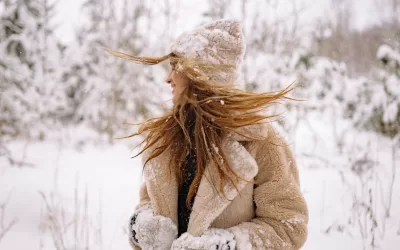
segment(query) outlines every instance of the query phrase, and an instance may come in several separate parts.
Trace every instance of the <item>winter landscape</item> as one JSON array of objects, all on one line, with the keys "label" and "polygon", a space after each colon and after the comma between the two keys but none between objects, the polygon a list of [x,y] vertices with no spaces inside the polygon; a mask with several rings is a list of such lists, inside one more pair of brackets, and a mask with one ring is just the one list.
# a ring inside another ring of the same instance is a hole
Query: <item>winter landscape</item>
[{"label": "winter landscape", "polygon": [[247,50],[239,87],[259,92],[281,90],[295,81],[296,89],[289,95],[301,101],[288,101],[269,108],[269,112],[283,114],[273,123],[292,145],[299,168],[301,185],[310,213],[308,240],[303,248],[307,250],[366,249],[397,250],[400,246],[400,0],[328,0],[320,1],[298,0],[129,1],[93,0],[0,0],[0,250],[34,250],[129,249],[126,226],[138,200],[138,189],[142,180],[141,157],[134,158],[140,139],[116,139],[134,133],[137,128],[134,124],[162,113],[171,107],[170,87],[164,82],[169,69],[168,64],[149,67],[123,61],[103,52],[105,47],[137,55],[160,56],[168,53],[168,44],[181,33],[205,22],[225,18],[241,19],[246,38]]}]

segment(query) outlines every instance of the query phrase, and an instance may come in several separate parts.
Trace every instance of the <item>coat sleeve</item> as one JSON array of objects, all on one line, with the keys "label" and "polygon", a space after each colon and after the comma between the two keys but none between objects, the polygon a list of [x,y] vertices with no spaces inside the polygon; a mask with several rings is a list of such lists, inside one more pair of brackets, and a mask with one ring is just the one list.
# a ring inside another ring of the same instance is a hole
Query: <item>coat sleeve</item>
[{"label": "coat sleeve", "polygon": [[141,186],[139,192],[139,203],[136,207],[136,209],[141,208],[151,208],[151,202],[147,191],[147,187],[145,181]]},{"label": "coat sleeve", "polygon": [[255,217],[252,221],[242,223],[229,229],[235,236],[237,245],[236,250],[255,249],[300,249],[303,245],[307,237],[308,210],[304,199],[300,189],[297,167],[292,153],[285,140],[274,133],[263,141],[254,142],[254,155],[259,167],[259,171],[255,179],[253,196],[255,207]]}]

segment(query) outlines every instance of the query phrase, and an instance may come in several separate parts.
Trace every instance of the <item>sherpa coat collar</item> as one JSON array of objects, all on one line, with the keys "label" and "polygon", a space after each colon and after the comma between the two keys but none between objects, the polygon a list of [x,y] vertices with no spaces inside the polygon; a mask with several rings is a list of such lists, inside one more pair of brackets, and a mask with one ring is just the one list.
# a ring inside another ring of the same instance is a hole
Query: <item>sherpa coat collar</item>
[{"label": "sherpa coat collar", "polygon": [[[240,134],[233,133],[224,140],[221,146],[232,169],[245,180],[239,180],[235,188],[231,183],[226,183],[224,187],[225,197],[222,195],[216,195],[215,187],[219,187],[217,174],[211,164],[207,165],[199,186],[189,221],[188,232],[195,236],[200,236],[236,197],[247,184],[246,180],[250,181],[258,174],[258,166],[255,160],[243,146],[238,142],[251,139],[245,136],[250,132],[253,135],[262,136],[266,136],[267,130],[263,128],[263,124],[258,124],[241,129]],[[147,165],[144,170],[148,195],[152,202],[151,206],[156,214],[169,217],[177,224],[178,185],[174,175],[170,174],[169,167],[165,163],[169,162],[168,156],[164,152],[163,154],[151,160]]]}]

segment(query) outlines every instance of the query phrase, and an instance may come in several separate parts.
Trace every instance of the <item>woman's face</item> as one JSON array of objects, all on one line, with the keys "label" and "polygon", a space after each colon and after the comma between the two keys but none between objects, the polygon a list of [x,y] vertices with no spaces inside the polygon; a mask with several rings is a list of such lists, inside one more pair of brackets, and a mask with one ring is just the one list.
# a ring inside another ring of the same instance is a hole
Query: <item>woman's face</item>
[{"label": "woman's face", "polygon": [[176,103],[179,97],[187,86],[189,82],[189,80],[186,76],[182,74],[177,72],[174,65],[170,63],[171,69],[167,79],[166,78],[166,83],[169,84],[171,84],[172,90],[173,100],[172,98],[173,103]]}]

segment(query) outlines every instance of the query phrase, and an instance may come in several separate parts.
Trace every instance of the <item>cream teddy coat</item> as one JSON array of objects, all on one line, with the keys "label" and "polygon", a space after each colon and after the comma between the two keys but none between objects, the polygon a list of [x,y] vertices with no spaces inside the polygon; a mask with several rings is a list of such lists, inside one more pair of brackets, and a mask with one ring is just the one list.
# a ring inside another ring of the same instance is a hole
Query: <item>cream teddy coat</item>
[{"label": "cream teddy coat", "polygon": [[[226,229],[235,235],[236,249],[240,250],[259,249],[301,249],[307,237],[308,210],[300,189],[298,171],[293,154],[285,139],[280,136],[270,124],[266,123],[242,128],[244,132],[248,131],[268,137],[264,140],[253,140],[238,134],[233,134],[223,140],[222,147],[233,170],[240,176],[249,181],[239,180],[236,190],[230,182],[224,185],[225,197],[217,193],[214,187],[219,187],[217,175],[211,166],[207,166],[205,173],[200,183],[189,220],[188,233],[194,236],[201,236],[208,228],[219,228]],[[160,215],[171,218],[173,222],[177,225],[178,186],[175,178],[169,173],[167,152],[149,161],[144,170],[145,181],[140,189],[140,201],[137,208],[151,208],[155,215]],[[143,157],[143,163],[148,155],[146,153]]]}]

